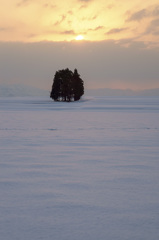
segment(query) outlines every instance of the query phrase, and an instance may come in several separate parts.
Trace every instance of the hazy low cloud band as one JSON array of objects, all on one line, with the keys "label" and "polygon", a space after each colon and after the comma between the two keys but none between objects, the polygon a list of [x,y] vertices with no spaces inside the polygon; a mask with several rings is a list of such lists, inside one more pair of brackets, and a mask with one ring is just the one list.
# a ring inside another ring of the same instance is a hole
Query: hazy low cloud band
[{"label": "hazy low cloud band", "polygon": [[159,51],[155,49],[147,49],[142,43],[133,43],[128,47],[123,47],[120,42],[118,44],[114,41],[88,42],[87,41],[79,42],[52,42],[26,43],[6,43],[0,42],[0,50],[1,54],[0,61],[0,83],[22,83],[44,89],[50,89],[55,72],[56,71],[67,67],[71,69],[77,68],[85,83],[85,88],[107,88],[124,89],[128,88],[133,89],[140,89],[159,88],[159,69],[158,65],[159,61]]}]

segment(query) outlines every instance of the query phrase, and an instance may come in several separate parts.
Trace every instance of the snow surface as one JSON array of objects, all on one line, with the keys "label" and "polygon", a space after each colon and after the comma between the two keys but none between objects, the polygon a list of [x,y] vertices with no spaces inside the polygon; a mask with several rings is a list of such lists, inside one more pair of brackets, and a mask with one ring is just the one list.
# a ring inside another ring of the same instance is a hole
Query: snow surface
[{"label": "snow surface", "polygon": [[0,98],[0,239],[5,240],[106,240],[159,240],[159,98],[137,98],[89,97],[78,102],[68,103],[56,103],[48,98]]}]

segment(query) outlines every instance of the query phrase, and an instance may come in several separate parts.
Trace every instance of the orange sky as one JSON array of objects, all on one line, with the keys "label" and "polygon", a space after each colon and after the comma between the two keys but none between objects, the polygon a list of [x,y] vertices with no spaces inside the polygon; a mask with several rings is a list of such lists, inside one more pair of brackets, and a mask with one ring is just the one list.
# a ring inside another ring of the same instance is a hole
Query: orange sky
[{"label": "orange sky", "polygon": [[111,39],[118,40],[132,40],[142,41],[151,46],[159,45],[159,4],[158,0],[135,0],[131,1],[127,0],[95,0],[69,0],[65,1],[61,0],[5,0],[0,0],[1,7],[0,10],[0,41],[20,41],[24,42],[49,41],[73,41],[78,35],[82,35],[85,40],[94,41],[98,41]]},{"label": "orange sky", "polygon": [[86,87],[91,88],[117,88],[124,89],[128,88],[135,89],[159,88],[159,4],[158,0],[135,0],[131,1],[127,0],[65,0],[0,0],[1,7],[0,12],[0,83],[22,83],[40,87],[46,89],[50,88],[55,71],[67,67],[71,69],[77,68],[84,79]]}]

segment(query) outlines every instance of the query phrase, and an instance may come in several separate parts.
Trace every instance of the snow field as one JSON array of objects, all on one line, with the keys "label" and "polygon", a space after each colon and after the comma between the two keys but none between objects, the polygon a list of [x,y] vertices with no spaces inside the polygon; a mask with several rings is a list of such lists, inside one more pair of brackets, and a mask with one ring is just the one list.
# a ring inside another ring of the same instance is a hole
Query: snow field
[{"label": "snow field", "polygon": [[59,240],[106,240],[135,240],[157,240],[159,236],[159,156],[159,98],[95,98],[84,98],[81,102],[67,103],[56,103],[46,98],[0,98],[0,105],[0,226],[0,235],[2,240],[26,240],[30,239]]}]

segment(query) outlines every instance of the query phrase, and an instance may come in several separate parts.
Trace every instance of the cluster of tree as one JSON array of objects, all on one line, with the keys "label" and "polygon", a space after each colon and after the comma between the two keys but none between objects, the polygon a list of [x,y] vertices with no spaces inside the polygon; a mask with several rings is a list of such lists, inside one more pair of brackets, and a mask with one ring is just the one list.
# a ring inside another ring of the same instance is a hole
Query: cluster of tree
[{"label": "cluster of tree", "polygon": [[78,73],[77,69],[73,70],[75,71],[73,72],[67,68],[62,70],[56,71],[53,81],[52,89],[50,94],[50,98],[51,98],[55,101],[69,101],[67,102],[74,101],[78,101],[84,93],[84,83],[83,81]]}]

